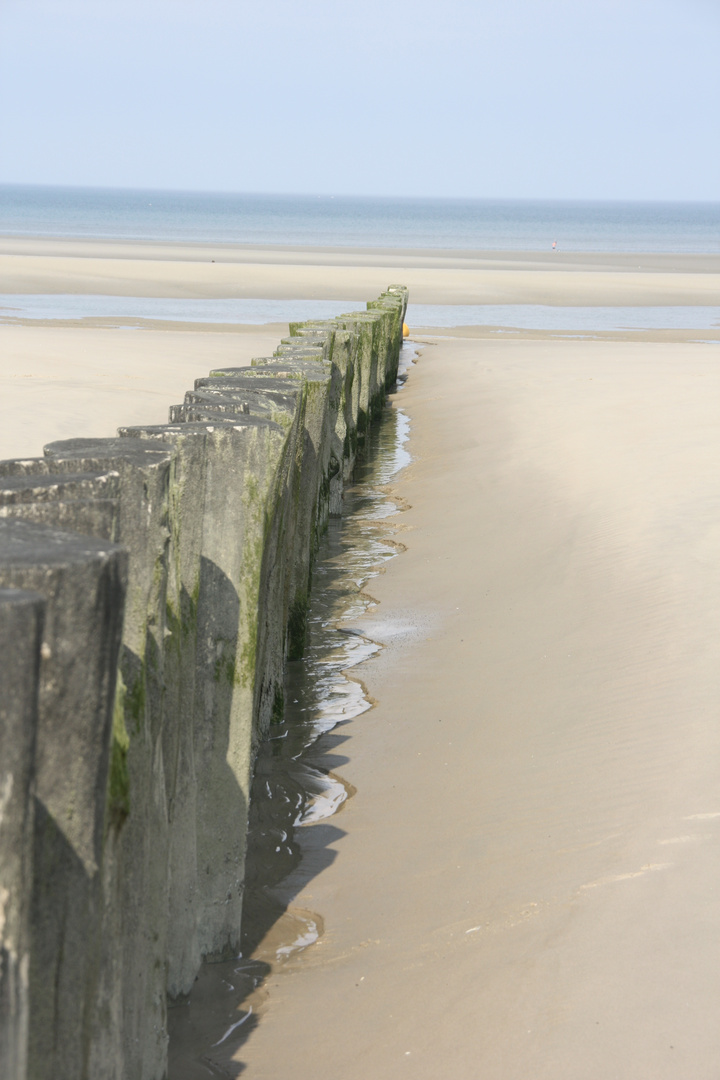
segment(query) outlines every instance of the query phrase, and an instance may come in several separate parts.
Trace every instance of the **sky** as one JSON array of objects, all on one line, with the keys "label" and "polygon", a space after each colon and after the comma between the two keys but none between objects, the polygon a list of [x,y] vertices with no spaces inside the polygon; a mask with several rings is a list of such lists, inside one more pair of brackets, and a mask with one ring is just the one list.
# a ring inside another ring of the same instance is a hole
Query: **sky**
[{"label": "sky", "polygon": [[319,0],[0,0],[0,182],[216,191],[505,198],[720,200],[720,0],[368,0],[353,3]]}]

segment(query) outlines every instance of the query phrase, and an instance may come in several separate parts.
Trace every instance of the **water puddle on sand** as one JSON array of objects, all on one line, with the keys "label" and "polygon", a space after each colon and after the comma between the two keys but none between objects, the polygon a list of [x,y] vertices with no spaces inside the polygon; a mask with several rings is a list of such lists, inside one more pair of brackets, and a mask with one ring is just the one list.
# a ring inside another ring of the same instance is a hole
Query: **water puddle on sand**
[{"label": "water puddle on sand", "polygon": [[[241,956],[230,962],[204,965],[188,1002],[169,1010],[170,1053],[169,1080],[198,1080],[209,1077],[238,1078],[244,1070],[241,1047],[259,1022],[269,980],[296,965],[323,934],[321,915],[292,905],[300,889],[342,853],[342,809],[356,789],[340,774],[347,759],[336,752],[349,736],[344,728],[372,706],[354,669],[382,648],[351,625],[375,603],[364,587],[404,547],[394,537],[398,525],[390,520],[403,509],[386,488],[411,459],[406,447],[410,422],[401,409],[388,407],[368,438],[363,462],[358,465],[353,486],[346,491],[343,519],[332,519],[315,563],[305,657],[287,665],[284,720],[271,730],[258,755],[252,789]],[[403,347],[398,381],[401,385],[418,354],[409,342]]]}]

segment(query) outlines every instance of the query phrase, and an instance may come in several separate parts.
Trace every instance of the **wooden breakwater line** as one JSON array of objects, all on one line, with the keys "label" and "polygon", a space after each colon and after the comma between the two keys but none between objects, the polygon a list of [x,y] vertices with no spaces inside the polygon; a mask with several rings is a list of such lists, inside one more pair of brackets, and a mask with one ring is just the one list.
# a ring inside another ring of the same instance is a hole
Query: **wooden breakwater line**
[{"label": "wooden breakwater line", "polygon": [[166,998],[189,993],[202,960],[236,955],[239,946],[249,790],[255,751],[274,717],[281,715],[285,659],[302,655],[312,558],[329,515],[341,513],[343,484],[351,476],[358,448],[396,378],[408,292],[404,286],[390,286],[367,310],[325,321],[294,324],[274,355],[200,378],[164,426],[123,428],[115,439],[62,441],[45,447],[45,457],[0,462],[0,1075],[10,1080],[163,1080],[167,1059]]}]

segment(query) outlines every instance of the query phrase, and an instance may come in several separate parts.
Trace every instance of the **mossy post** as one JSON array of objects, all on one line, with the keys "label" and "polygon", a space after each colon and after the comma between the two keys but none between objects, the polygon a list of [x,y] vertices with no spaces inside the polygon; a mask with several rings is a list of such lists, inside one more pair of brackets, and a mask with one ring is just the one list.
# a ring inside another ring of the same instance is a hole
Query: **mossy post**
[{"label": "mossy post", "polygon": [[[198,834],[200,906],[198,932],[201,955],[218,960],[236,955],[239,949],[250,776],[257,738],[253,718],[262,705],[257,675],[263,634],[261,623],[262,598],[269,600],[268,565],[281,570],[266,554],[282,494],[283,465],[289,444],[289,430],[269,420],[244,414],[234,420],[212,423],[207,445],[201,585],[198,609],[198,644],[195,707],[195,758],[198,781]],[[281,610],[272,610],[273,622],[282,622],[282,587],[278,597]],[[270,676],[272,694],[283,673],[279,671]]]},{"label": "mossy post", "polygon": [[[340,397],[340,379],[336,367],[322,360],[321,350],[312,347],[311,358],[282,357],[256,358],[251,369],[216,369],[202,384],[203,388],[237,386],[237,380],[242,380],[244,386],[251,385],[293,385],[298,388],[298,433],[290,481],[294,509],[289,515],[282,555],[285,566],[286,597],[282,655],[294,659],[302,655],[305,638],[305,622],[313,557],[329,513],[332,442],[331,438]],[[264,710],[260,726],[265,724]]]},{"label": "mossy post", "polygon": [[384,385],[387,391],[393,386],[397,378],[399,357],[403,339],[403,326],[407,307],[408,291],[406,287],[401,285],[391,285],[378,299],[367,303],[367,307],[370,312],[376,311],[385,313],[387,321],[383,336],[384,353],[383,360]]},{"label": "mossy post", "polygon": [[142,1080],[162,1080],[166,1067],[167,1044],[166,983],[168,880],[168,820],[162,745],[162,703],[165,683],[164,654],[168,543],[168,493],[173,447],[137,439],[66,440],[49,444],[44,450],[49,467],[56,470],[115,471],[121,476],[114,539],[129,550],[129,578],[114,718],[108,797],[108,819],[103,862],[104,913],[102,939],[103,956],[90,1049],[90,1072],[95,1080],[132,1076]]},{"label": "mossy post", "polygon": [[[243,413],[237,416],[163,426],[157,429],[124,429],[124,434],[160,438],[184,448],[183,460],[193,462],[196,475],[190,486],[196,495],[192,512],[203,524],[187,532],[187,512],[176,524],[171,513],[173,544],[180,549],[175,557],[180,566],[191,562],[183,547],[192,542],[197,559],[188,587],[197,575],[193,628],[186,638],[192,637],[194,681],[184,740],[191,744],[192,784],[195,792],[194,853],[194,909],[192,922],[184,931],[194,935],[195,970],[202,956],[217,959],[238,953],[249,786],[254,747],[253,718],[256,707],[256,672],[259,637],[260,596],[268,591],[262,579],[268,538],[277,509],[278,477],[282,476],[291,427]],[[186,993],[196,972],[188,965],[181,980],[171,983],[171,992]],[[189,879],[193,869],[185,865],[184,873]],[[282,611],[276,612],[274,622],[282,621]]]},{"label": "mossy post", "polygon": [[326,322],[314,321],[303,323],[290,323],[290,333],[293,337],[314,340],[325,327],[332,331],[333,337],[332,361],[340,375],[340,392],[333,444],[333,454],[341,464],[341,479],[331,484],[330,511],[331,516],[340,516],[342,512],[342,489],[353,473],[358,445],[357,429],[361,381],[357,335],[352,331],[341,327],[334,319]]},{"label": "mossy post", "polygon": [[[295,352],[288,346],[283,348],[283,355],[271,358],[259,358],[252,361],[253,367],[265,373],[274,373],[280,378],[296,378],[302,381],[304,388],[304,425],[305,435],[300,482],[304,489],[301,499],[303,505],[311,508],[309,520],[301,518],[299,523],[300,535],[313,537],[311,552],[326,529],[330,508],[330,481],[341,475],[341,462],[337,457],[333,438],[342,397],[342,382],[339,370],[335,365],[322,359],[322,349],[315,346]],[[304,532],[309,524],[309,533]]]},{"label": "mossy post", "polygon": [[61,474],[44,458],[0,460],[0,519],[20,519],[110,540],[114,538],[117,528],[118,500],[120,489],[120,474],[114,469],[83,469],[77,465],[74,470],[66,470]]},{"label": "mossy post", "polygon": [[31,923],[29,1076],[34,1080],[85,1080],[87,1076],[94,997],[99,973],[102,920],[102,863],[115,684],[121,637],[127,568],[127,554],[116,545],[20,520],[0,520],[0,587],[34,590],[46,599],[46,615],[40,664]]},{"label": "mossy post", "polygon": [[242,381],[237,382],[221,389],[209,387],[186,392],[184,402],[170,407],[169,423],[200,421],[207,419],[231,418],[245,414],[265,418],[285,427],[292,424],[297,407],[297,397],[300,392],[296,382],[292,382],[283,390],[258,389]]},{"label": "mossy post", "polygon": [[[149,1077],[163,1076],[167,1042],[164,985],[167,870],[165,863],[167,825],[161,757],[157,755],[162,674],[159,670],[164,626],[164,577],[162,564],[166,543],[165,505],[169,455],[148,462],[142,454],[128,458],[129,442],[85,440],[68,440],[45,448],[46,457],[0,462],[0,516],[33,521],[124,544],[130,553],[129,585],[113,721],[107,800],[107,825],[102,864],[103,919],[98,977],[89,1036],[89,1069],[95,1080],[118,1076],[118,1070]],[[134,795],[134,811],[130,819],[130,789]],[[146,1073],[137,1068],[140,1061],[147,1062]]]},{"label": "mossy post", "polygon": [[30,912],[32,896],[35,755],[37,732],[40,653],[44,619],[45,603],[40,594],[0,587],[0,800],[0,1075],[7,1080],[27,1080],[29,1009]]},{"label": "mossy post", "polygon": [[[278,494],[275,513],[270,522],[267,545],[272,552],[272,593],[263,605],[269,614],[268,627],[258,640],[262,656],[285,658],[284,627],[289,627],[287,650],[291,654],[296,645],[293,637],[301,617],[303,641],[309,569],[308,534],[304,522],[301,498],[301,477],[306,444],[305,420],[307,395],[305,381],[296,377],[289,380],[262,374],[262,369],[237,369],[231,374],[214,375],[196,382],[198,389],[185,395],[186,405],[171,407],[171,415],[179,419],[217,421],[226,420],[233,416],[256,415],[271,419],[287,432],[287,446],[277,480]],[[271,719],[280,719],[283,679],[282,666],[271,675],[263,666],[263,659],[257,676],[262,687],[273,685]],[[265,688],[259,707],[257,725],[263,731],[268,720],[268,692]]]},{"label": "mossy post", "polygon": [[162,694],[159,752],[162,758],[167,820],[166,970],[167,990],[171,998],[190,991],[201,960],[197,939],[198,907],[196,821],[197,817],[197,782],[194,758],[194,704],[197,644],[197,610],[200,588],[205,470],[206,464],[205,437],[180,426],[175,431],[162,426],[119,429],[120,440],[171,451],[167,481],[167,532],[169,536],[162,659],[164,690]]},{"label": "mossy post", "polygon": [[355,375],[358,381],[358,398],[356,428],[359,442],[363,441],[368,427],[374,415],[373,410],[378,388],[377,374],[378,356],[376,335],[374,331],[375,319],[366,312],[358,312],[340,316],[337,321],[342,328],[352,333],[357,342],[356,353]]}]

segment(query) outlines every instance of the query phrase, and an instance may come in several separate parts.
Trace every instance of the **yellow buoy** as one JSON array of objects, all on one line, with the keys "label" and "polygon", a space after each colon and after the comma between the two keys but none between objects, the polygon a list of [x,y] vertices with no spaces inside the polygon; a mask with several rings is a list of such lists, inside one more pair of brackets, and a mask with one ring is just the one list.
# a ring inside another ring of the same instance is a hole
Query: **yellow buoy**
[{"label": "yellow buoy", "polygon": [[404,338],[408,337],[410,332],[407,324],[403,322],[403,338]]}]

